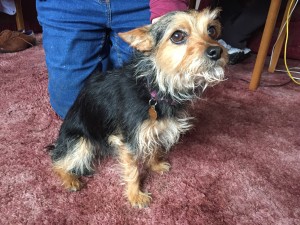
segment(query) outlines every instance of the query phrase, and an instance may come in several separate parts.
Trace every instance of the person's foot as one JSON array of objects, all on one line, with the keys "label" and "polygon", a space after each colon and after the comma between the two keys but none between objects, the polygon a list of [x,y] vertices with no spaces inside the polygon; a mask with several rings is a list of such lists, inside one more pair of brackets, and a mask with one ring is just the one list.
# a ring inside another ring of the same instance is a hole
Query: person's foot
[{"label": "person's foot", "polygon": [[248,48],[241,49],[235,48],[226,43],[224,40],[220,39],[218,42],[226,48],[228,53],[228,64],[232,65],[237,64],[241,62],[245,59],[250,56],[250,54],[251,50]]}]

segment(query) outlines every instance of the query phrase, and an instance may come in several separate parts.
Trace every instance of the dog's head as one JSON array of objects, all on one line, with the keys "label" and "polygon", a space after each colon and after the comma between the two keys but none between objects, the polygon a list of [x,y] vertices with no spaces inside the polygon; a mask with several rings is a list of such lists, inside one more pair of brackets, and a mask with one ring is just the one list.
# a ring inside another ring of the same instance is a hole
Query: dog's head
[{"label": "dog's head", "polygon": [[211,10],[206,9],[200,12],[194,10],[190,11],[178,11],[169,13],[159,19],[156,23],[119,34],[121,38],[139,51],[144,53],[151,62],[156,71],[155,83],[159,86],[159,91],[169,94],[179,101],[192,98],[198,88],[202,91],[208,86],[213,85],[224,79],[224,67],[227,61],[227,55],[226,50],[216,41],[220,34],[221,26],[217,19],[220,9]]}]

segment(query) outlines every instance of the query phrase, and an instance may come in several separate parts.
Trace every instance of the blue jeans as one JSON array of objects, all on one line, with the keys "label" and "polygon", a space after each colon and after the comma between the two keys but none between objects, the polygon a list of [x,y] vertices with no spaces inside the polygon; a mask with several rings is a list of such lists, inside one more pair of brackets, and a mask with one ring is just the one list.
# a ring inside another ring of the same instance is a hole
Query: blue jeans
[{"label": "blue jeans", "polygon": [[109,62],[112,67],[117,68],[130,59],[132,52],[131,47],[120,38],[116,33],[127,31],[150,23],[150,19],[149,0],[132,0],[128,1],[116,0],[43,0],[37,0],[36,4],[38,15],[38,19],[43,29],[43,45],[45,53],[49,79],[48,88],[51,106],[60,117],[64,118],[67,112],[75,100],[85,80],[94,70],[99,69],[103,71],[107,68],[105,62]]}]

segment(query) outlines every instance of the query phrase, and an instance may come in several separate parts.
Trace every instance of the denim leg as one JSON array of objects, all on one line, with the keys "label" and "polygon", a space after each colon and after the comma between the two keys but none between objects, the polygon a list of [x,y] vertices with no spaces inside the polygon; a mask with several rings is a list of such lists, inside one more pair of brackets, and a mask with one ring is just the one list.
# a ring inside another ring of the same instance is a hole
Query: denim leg
[{"label": "denim leg", "polygon": [[45,1],[37,0],[36,4],[38,13],[38,19],[43,29],[43,42],[49,79],[48,89],[50,97],[50,102],[53,108],[60,117],[64,118],[68,110],[75,100],[82,86],[84,80],[96,69],[102,66],[100,61],[108,55],[104,47],[106,43],[107,31],[106,27],[108,15],[107,5],[106,1],[84,0],[59,0],[61,1],[49,0]]},{"label": "denim leg", "polygon": [[[119,0],[112,1],[106,0],[62,0],[58,2],[53,0],[37,0],[36,4],[38,15],[38,19],[43,28],[43,43],[48,71],[49,81],[48,88],[51,106],[60,117],[64,118],[67,112],[75,100],[82,86],[85,79],[97,68],[104,69],[107,67],[103,64],[108,57],[113,67],[120,67],[124,62],[129,60],[133,50],[122,39],[118,37],[117,33],[127,31],[149,23],[150,14],[149,7],[149,0],[133,0],[126,2]],[[110,55],[108,56],[109,48],[111,43]],[[108,42],[108,36],[111,40]]]},{"label": "denim leg", "polygon": [[117,68],[121,66],[126,62],[128,62],[132,55],[133,49],[118,36],[118,33],[128,31],[135,28],[146,25],[150,23],[150,17],[149,0],[134,0],[126,1],[126,5],[124,2],[111,0],[110,5],[111,12],[110,23],[111,30],[110,35],[111,44],[112,44],[110,51],[110,55],[109,57],[113,67]]}]

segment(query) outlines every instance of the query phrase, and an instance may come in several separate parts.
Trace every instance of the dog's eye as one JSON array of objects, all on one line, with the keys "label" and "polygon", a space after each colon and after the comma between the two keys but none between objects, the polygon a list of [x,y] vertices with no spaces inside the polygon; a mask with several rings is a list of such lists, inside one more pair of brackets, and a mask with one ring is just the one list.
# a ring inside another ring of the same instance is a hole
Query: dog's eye
[{"label": "dog's eye", "polygon": [[209,36],[213,39],[216,39],[218,35],[216,28],[213,26],[209,26],[211,27],[208,27],[207,31]]},{"label": "dog's eye", "polygon": [[178,30],[176,31],[172,34],[172,35],[170,39],[174,44],[180,44],[185,43],[186,39],[187,41],[187,36],[188,36],[185,32]]}]

